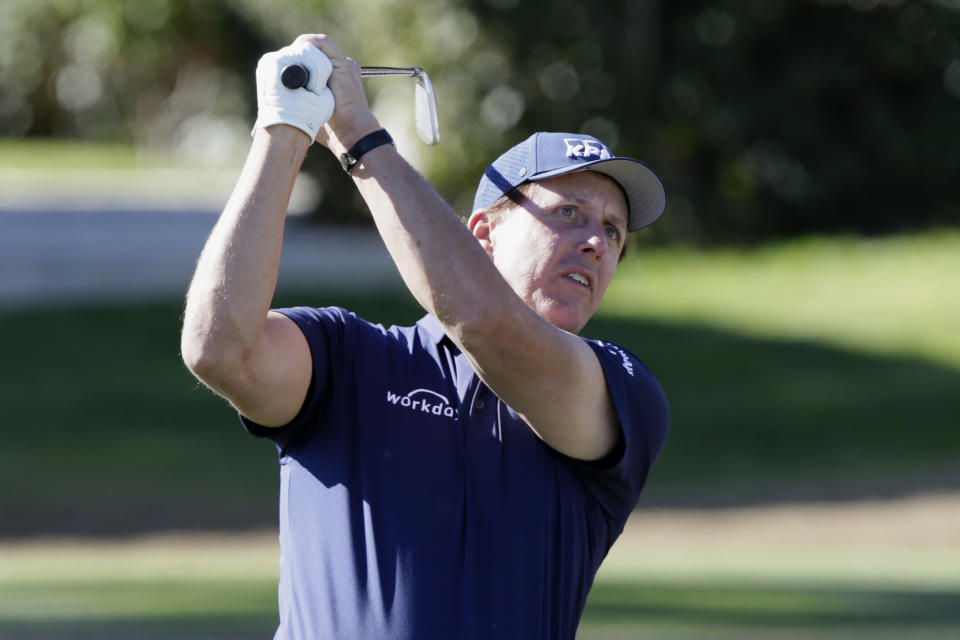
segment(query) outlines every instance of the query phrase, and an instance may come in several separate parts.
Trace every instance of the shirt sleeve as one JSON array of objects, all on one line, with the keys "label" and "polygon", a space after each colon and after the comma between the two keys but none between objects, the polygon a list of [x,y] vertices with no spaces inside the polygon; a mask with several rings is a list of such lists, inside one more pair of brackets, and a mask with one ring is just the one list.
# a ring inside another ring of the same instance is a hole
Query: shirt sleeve
[{"label": "shirt sleeve", "polygon": [[670,423],[669,407],[663,390],[651,371],[630,352],[612,343],[596,340],[585,340],[597,354],[619,422],[623,437],[622,446],[610,457],[597,464],[578,462],[579,474],[591,489],[603,509],[612,517],[625,520],[635,506],[648,476],[665,443]]},{"label": "shirt sleeve", "polygon": [[283,455],[286,449],[318,424],[328,394],[330,377],[333,372],[342,371],[346,365],[345,359],[346,351],[344,344],[352,323],[358,319],[352,314],[339,307],[318,308],[304,307],[295,307],[274,310],[292,319],[304,334],[310,349],[313,368],[312,377],[304,403],[297,415],[291,422],[280,427],[267,427],[259,424],[242,415],[240,419],[245,429],[253,436],[274,440]]}]

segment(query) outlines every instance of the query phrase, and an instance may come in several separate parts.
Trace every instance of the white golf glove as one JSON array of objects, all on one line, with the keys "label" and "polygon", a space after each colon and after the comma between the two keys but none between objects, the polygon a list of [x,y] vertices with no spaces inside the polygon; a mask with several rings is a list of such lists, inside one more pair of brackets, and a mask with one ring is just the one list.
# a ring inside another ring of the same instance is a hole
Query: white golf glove
[{"label": "white golf glove", "polygon": [[[324,53],[308,42],[299,41],[274,52],[267,53],[260,58],[256,71],[258,110],[258,116],[253,129],[264,128],[279,124],[287,124],[298,128],[308,135],[312,144],[320,128],[333,114],[335,103],[333,94],[326,85],[332,69],[331,63]],[[284,67],[295,63],[302,66],[310,73],[306,87],[290,90],[281,83],[281,73]]]}]

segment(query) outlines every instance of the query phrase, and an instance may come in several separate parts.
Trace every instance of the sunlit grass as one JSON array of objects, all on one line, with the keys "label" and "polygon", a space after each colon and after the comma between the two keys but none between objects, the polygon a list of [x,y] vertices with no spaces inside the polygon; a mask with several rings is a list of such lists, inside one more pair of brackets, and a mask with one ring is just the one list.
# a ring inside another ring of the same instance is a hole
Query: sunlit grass
[{"label": "sunlit grass", "polygon": [[182,164],[182,160],[176,163],[172,157],[142,152],[130,145],[54,139],[46,140],[32,138],[28,140],[6,139],[0,141],[0,170],[85,170],[97,169],[112,170],[171,167]]},{"label": "sunlit grass", "polygon": [[0,621],[112,620],[245,614],[275,615],[277,556],[276,539],[265,536],[229,537],[198,536],[187,540],[180,538],[161,538],[129,542],[46,542],[0,546]]},{"label": "sunlit grass", "polygon": [[717,328],[747,336],[812,341],[873,354],[915,357],[960,368],[960,231],[943,231],[881,239],[833,238],[802,239],[742,250],[638,249],[625,261],[600,310],[603,314]]}]

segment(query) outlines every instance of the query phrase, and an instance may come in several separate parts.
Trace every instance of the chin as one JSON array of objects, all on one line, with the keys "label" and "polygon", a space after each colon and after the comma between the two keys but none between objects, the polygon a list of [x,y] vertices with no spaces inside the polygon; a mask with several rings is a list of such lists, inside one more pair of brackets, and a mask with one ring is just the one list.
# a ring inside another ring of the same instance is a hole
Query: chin
[{"label": "chin", "polygon": [[540,314],[543,318],[555,326],[571,333],[578,334],[587,323],[589,317],[581,310],[573,310],[565,308],[559,309],[549,309],[544,313]]}]

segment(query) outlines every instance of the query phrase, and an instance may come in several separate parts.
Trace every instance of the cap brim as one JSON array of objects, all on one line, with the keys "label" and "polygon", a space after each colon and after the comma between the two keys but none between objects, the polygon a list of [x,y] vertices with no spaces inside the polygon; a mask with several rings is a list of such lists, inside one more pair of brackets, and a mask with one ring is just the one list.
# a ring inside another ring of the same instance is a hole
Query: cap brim
[{"label": "cap brim", "polygon": [[628,200],[629,211],[628,230],[635,231],[651,224],[662,216],[666,200],[663,184],[653,171],[643,163],[630,158],[614,157],[566,167],[553,171],[544,172],[530,177],[529,181],[536,181],[571,173],[586,171],[593,171],[607,175],[616,181],[624,191]]}]

